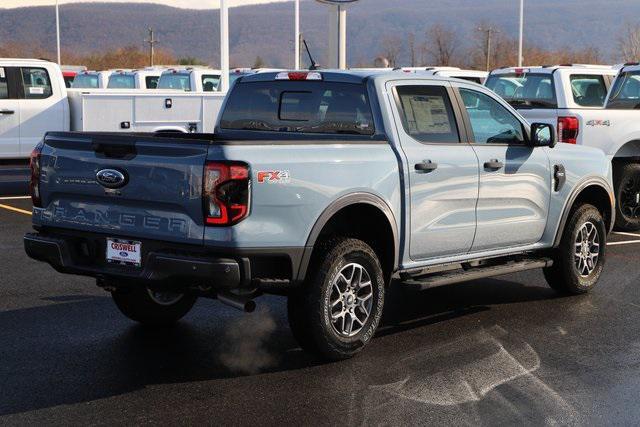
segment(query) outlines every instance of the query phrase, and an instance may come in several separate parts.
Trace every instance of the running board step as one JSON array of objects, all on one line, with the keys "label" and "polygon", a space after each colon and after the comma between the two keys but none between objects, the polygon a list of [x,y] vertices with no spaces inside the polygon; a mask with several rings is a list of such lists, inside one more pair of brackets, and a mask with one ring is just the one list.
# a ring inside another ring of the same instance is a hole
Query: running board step
[{"label": "running board step", "polygon": [[476,267],[468,269],[460,269],[445,272],[413,277],[403,281],[402,285],[415,290],[422,290],[452,284],[470,281],[485,278],[498,276],[552,266],[553,260],[546,258],[538,258],[534,259],[527,259],[515,261],[510,261],[503,264],[480,267]]}]

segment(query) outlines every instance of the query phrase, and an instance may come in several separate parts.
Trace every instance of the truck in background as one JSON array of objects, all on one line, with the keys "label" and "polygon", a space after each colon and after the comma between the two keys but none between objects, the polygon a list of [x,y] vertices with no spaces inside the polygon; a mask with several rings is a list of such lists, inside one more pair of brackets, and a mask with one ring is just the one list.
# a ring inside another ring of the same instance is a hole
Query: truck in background
[{"label": "truck in background", "polygon": [[196,67],[188,67],[190,68],[178,69],[175,68],[166,70],[161,74],[157,87],[158,89],[173,90],[178,90],[188,92],[212,92],[219,91],[221,71],[213,69]]},{"label": "truck in background", "polygon": [[461,69],[457,67],[446,67],[403,67],[402,70],[409,72],[425,72],[432,75],[444,77],[456,78],[469,81],[480,84],[484,84],[489,74],[488,72],[480,70]]},{"label": "truck in background", "polygon": [[135,70],[116,70],[110,74],[107,86],[108,89],[156,89],[158,86],[159,79],[164,69],[155,67],[150,67],[145,69]]},{"label": "truck in background", "polygon": [[103,89],[107,88],[110,76],[112,71],[108,70],[100,71],[94,71],[87,70],[77,73],[72,83],[71,88],[82,89]]},{"label": "truck in background", "polygon": [[[48,131],[173,132],[213,132],[215,121],[224,99],[224,93],[187,92],[174,90],[155,91],[108,89],[67,89],[60,66],[43,60],[21,59],[0,59],[0,159],[14,159],[27,158],[36,145]],[[82,78],[90,77],[99,81],[106,79],[106,73],[81,72],[78,76]]]},{"label": "truck in background", "polygon": [[61,67],[66,87],[71,88],[74,80],[77,74],[86,71],[87,67],[83,66],[73,65],[63,65]]}]

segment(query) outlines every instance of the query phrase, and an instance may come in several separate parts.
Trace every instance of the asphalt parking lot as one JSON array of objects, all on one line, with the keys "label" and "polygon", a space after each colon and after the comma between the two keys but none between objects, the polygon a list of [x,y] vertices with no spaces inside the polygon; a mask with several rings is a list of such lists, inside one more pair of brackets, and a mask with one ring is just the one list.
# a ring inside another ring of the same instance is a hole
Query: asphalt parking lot
[{"label": "asphalt parking lot", "polygon": [[22,235],[30,229],[30,199],[13,197],[19,188],[3,182],[0,191],[0,424],[130,424],[134,423],[281,424],[385,424],[390,425],[441,424],[472,425],[516,423],[551,424],[637,424],[640,414],[637,399],[640,383],[640,233],[612,234],[604,278],[590,296],[559,297],[545,285],[541,272],[535,271],[414,293],[394,288],[388,294],[382,329],[364,353],[349,362],[318,364],[299,349],[287,327],[285,299],[278,297],[261,298],[257,312],[247,316],[214,301],[202,300],[177,328],[158,330],[143,329],[121,316],[106,293],[95,287],[90,279],[60,275],[44,264],[29,260],[22,250]]}]

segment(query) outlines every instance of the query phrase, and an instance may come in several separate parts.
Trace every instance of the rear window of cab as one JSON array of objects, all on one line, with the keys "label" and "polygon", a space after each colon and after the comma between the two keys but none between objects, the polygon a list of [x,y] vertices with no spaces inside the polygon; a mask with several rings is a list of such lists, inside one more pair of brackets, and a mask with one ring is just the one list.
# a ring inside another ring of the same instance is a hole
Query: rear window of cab
[{"label": "rear window of cab", "polygon": [[486,81],[485,86],[492,90],[516,108],[541,109],[553,109],[557,108],[557,100],[554,85],[554,76],[550,73],[524,73],[520,74],[512,73],[507,74],[492,74]]},{"label": "rear window of cab", "polygon": [[315,81],[275,81],[271,82],[240,82],[233,87],[221,119],[221,129],[271,132],[367,135],[373,135],[375,131],[370,104],[364,84]]}]

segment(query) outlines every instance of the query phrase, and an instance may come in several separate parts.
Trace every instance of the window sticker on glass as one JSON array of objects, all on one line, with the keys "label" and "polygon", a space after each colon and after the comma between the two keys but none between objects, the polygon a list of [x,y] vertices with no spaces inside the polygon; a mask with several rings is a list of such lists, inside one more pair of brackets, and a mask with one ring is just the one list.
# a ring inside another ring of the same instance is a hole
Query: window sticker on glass
[{"label": "window sticker on glass", "polygon": [[451,128],[444,99],[440,96],[417,95],[409,96],[409,103],[410,107],[413,112],[414,121],[410,125],[413,131],[424,133],[442,134],[451,133]]},{"label": "window sticker on glass", "polygon": [[43,95],[44,93],[44,88],[42,87],[30,87],[29,89],[29,93],[35,95]]},{"label": "window sticker on glass", "polygon": [[6,76],[5,77],[5,72],[4,68],[0,68],[0,79],[4,79]]}]

